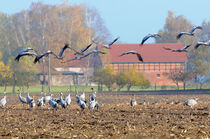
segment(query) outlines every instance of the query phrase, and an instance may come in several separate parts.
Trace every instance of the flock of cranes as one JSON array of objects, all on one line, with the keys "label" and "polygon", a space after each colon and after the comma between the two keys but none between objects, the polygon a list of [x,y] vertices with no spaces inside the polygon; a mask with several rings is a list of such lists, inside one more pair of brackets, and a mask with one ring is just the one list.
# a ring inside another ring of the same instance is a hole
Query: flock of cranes
[{"label": "flock of cranes", "polygon": [[[194,36],[195,32],[194,34],[195,30],[199,29],[202,30],[202,27],[200,26],[195,26],[188,32],[181,32],[177,35],[177,39],[179,39],[184,35],[190,36]],[[161,35],[157,33],[151,33],[147,35],[142,39],[140,46],[141,46],[150,38],[154,38],[161,37]],[[165,50],[169,50],[173,52],[187,52],[187,48],[188,48],[192,45],[188,45],[186,46],[182,47],[184,48],[174,49],[163,47]],[[119,56],[121,56],[129,54],[133,54],[137,55],[138,60],[143,62],[143,59],[140,53],[130,50],[132,51],[124,52],[124,53]],[[206,42],[197,42],[196,46],[195,47],[196,50],[199,46],[203,45],[206,46],[210,46],[210,40]]]},{"label": "flock of cranes", "polygon": [[[87,50],[91,47],[93,43],[97,44],[99,43],[93,40],[92,39],[92,43],[91,43],[82,49],[78,51],[73,48],[66,43],[62,49],[60,51],[58,55],[57,55],[53,52],[50,50],[40,54],[38,54],[35,52],[28,52],[34,49],[30,48],[26,48],[20,51],[14,60],[19,61],[20,58],[24,56],[35,56],[34,63],[36,63],[40,61],[40,59],[51,54],[52,55],[54,55],[56,59],[62,60],[61,63],[64,63],[69,62],[75,60],[79,60],[88,56],[91,54],[95,53],[106,54],[105,52],[95,49],[91,50],[90,51],[86,53]],[[194,36],[196,30],[202,30],[202,27],[200,26],[195,26],[188,32],[181,32],[177,35],[177,39],[179,39],[184,35],[190,36]],[[63,61],[63,56],[64,52],[66,49],[70,49],[70,50],[74,51],[74,53],[75,57],[72,58],[65,61]],[[140,46],[144,46],[142,45],[150,38],[154,38],[161,37],[161,35],[157,33],[150,33],[144,37],[141,42]],[[141,54],[135,51],[131,50],[123,53],[119,56],[129,55],[130,54],[134,54],[137,56],[138,60],[143,62],[143,58],[142,58]],[[187,52],[187,49],[192,45],[188,45],[178,49],[173,49],[165,47],[162,47],[166,50],[169,50],[173,52]],[[118,37],[111,42],[101,46],[107,49],[111,49],[111,46],[121,37]],[[195,47],[196,50],[200,45],[206,46],[210,46],[210,40],[206,42],[202,42],[198,41]]]},{"label": "flock of cranes", "polygon": [[[98,50],[94,49],[89,51],[90,52],[85,53],[92,45],[93,43],[97,43],[94,41],[82,49],[78,51],[73,48],[66,43],[62,49],[60,51],[58,55],[57,55],[53,52],[51,50],[47,50],[46,52],[39,54],[38,54],[35,52],[28,52],[34,50],[31,48],[26,48],[20,51],[14,60],[19,61],[21,57],[26,56],[35,56],[34,63],[35,65],[38,62],[40,62],[40,59],[51,54],[52,55],[56,56],[54,57],[60,60],[63,60],[63,54],[66,49],[70,49],[70,50],[74,51],[74,55],[76,55],[76,56],[72,58],[67,60],[68,61],[63,61],[60,63],[64,63],[69,62],[75,60],[79,60],[88,56],[94,53],[106,54],[105,52]],[[120,37],[118,37],[108,44],[102,46],[108,49],[110,49],[110,46],[116,42],[119,38]]]},{"label": "flock of cranes", "polygon": [[[191,107],[192,110],[193,106],[197,104],[198,102],[198,98],[193,98],[195,99],[189,99],[185,101],[184,102],[183,104],[187,106]],[[132,94],[132,96],[130,102],[130,106],[133,107],[137,105],[137,102],[135,98],[135,94]],[[166,104],[179,104],[180,102],[179,101],[175,102],[171,101],[173,102],[166,102]],[[145,105],[146,104],[145,100],[142,104],[141,102],[140,104]],[[152,104],[156,104],[158,102],[152,102],[154,103],[150,103]]]},{"label": "flock of cranes", "polygon": [[[34,98],[29,95],[29,91],[27,94],[26,98],[22,96],[20,90],[18,95],[19,99],[22,104],[27,104],[32,108],[36,106],[41,107],[47,104],[49,104],[53,109],[57,109],[59,108],[59,104],[62,108],[67,108],[71,103],[71,96],[69,88],[68,90],[68,94],[65,98],[63,95],[63,93],[60,93],[60,98],[57,98],[53,97],[53,94],[49,95],[46,95],[46,93],[43,95],[42,91],[41,94],[41,98],[38,99],[36,103],[35,102]],[[80,95],[76,95],[76,98],[78,106],[83,110],[87,107],[86,106],[87,102],[85,98],[85,94],[84,92]],[[90,95],[89,106],[89,108],[92,110],[94,110],[94,108],[99,108],[99,104],[96,100],[96,92],[95,92]]]},{"label": "flock of cranes", "polygon": [[[63,93],[60,93],[60,98],[53,97],[53,94],[49,95],[43,94],[41,91],[41,98],[38,99],[36,103],[34,97],[31,97],[28,91],[26,97],[24,97],[21,95],[21,91],[19,91],[18,98],[20,102],[24,105],[25,104],[32,108],[36,107],[36,105],[39,107],[41,107],[48,104],[54,109],[58,109],[59,107],[59,106],[65,109],[66,108],[72,103],[70,91],[68,88],[68,94],[65,98],[63,95]],[[89,103],[87,104],[87,101],[85,97],[85,93],[84,92],[80,95],[76,94],[76,101],[78,105],[81,109],[82,110],[86,109],[86,108],[88,104],[88,108],[93,111],[96,107],[98,109],[100,105],[96,99],[96,92],[93,92],[89,97]],[[186,105],[192,108],[193,108],[194,104],[195,106],[198,102],[198,98],[194,98],[196,99],[189,99],[184,102],[184,105]],[[0,101],[0,107],[4,107],[5,106],[7,102],[6,97],[6,92],[4,92],[4,96]],[[130,101],[130,105],[131,107],[135,107],[137,104],[137,102],[133,93]],[[166,101],[166,104],[179,104],[177,103],[167,103]],[[145,100],[143,104],[143,105],[146,104]],[[140,102],[139,104],[141,104]]]},{"label": "flock of cranes", "polygon": [[57,109],[59,105],[59,103],[62,108],[67,108],[68,104],[69,106],[71,102],[71,96],[69,91],[69,94],[64,98],[63,99],[63,95],[64,94],[60,93],[60,98],[53,98],[53,94],[52,94],[49,96],[47,96],[45,92],[44,96],[42,91],[41,94],[41,98],[38,99],[36,103],[35,102],[34,98],[29,95],[29,92],[27,92],[27,94],[26,98],[22,96],[20,90],[19,92],[19,96],[18,94],[19,99],[22,104],[27,104],[32,108],[36,106],[37,103],[38,108],[39,107],[44,106],[44,105],[49,103],[49,105],[53,108]]}]

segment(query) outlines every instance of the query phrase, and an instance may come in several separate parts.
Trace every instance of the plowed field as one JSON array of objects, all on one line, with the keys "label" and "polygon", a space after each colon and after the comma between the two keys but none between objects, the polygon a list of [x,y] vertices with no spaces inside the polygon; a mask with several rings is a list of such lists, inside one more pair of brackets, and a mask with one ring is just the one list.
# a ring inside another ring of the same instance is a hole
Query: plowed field
[{"label": "plowed field", "polygon": [[[139,104],[133,108],[129,107],[130,95],[119,95],[97,94],[97,99],[100,104],[100,108],[98,110],[92,111],[87,108],[82,112],[75,102],[75,94],[72,94],[72,104],[66,109],[59,108],[58,110],[54,110],[48,105],[41,108],[37,107],[32,109],[27,106],[29,105],[22,105],[19,101],[17,95],[7,95],[7,103],[6,107],[0,109],[0,138],[79,138],[156,138],[184,138],[188,137],[193,138],[210,138],[210,95],[195,95],[191,96],[187,95],[163,95],[165,96],[157,95],[140,95],[136,96],[136,99]],[[195,97],[199,98],[198,104],[192,109],[189,107],[183,105],[183,101],[190,98],[195,98]],[[178,101],[182,102],[178,104],[166,104],[165,101],[170,102],[175,100]],[[145,105],[141,104],[144,100],[149,103]],[[38,93],[34,98],[39,98]],[[89,97],[87,93],[85,97]],[[156,105],[152,103],[157,102]]]}]

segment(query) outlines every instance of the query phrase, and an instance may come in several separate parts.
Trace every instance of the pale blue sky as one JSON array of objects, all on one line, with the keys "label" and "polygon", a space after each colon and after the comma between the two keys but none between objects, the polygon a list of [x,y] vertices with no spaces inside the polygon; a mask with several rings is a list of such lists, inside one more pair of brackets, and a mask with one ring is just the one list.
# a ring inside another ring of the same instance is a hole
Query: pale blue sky
[{"label": "pale blue sky", "polygon": [[[192,24],[196,25],[200,25],[203,20],[210,21],[210,0],[150,0],[68,0],[72,4],[77,4],[84,3],[91,7],[95,7],[99,12],[103,19],[107,27],[113,36],[113,37],[120,36],[120,41],[126,43],[139,43],[144,36],[150,33],[158,32],[158,30],[163,28],[167,15],[169,10],[174,12],[176,16],[179,15],[184,15]],[[9,14],[20,12],[21,10],[28,9],[31,3],[41,1],[45,3],[49,3],[54,4],[59,2],[61,0],[0,0],[0,12],[3,12]]]}]

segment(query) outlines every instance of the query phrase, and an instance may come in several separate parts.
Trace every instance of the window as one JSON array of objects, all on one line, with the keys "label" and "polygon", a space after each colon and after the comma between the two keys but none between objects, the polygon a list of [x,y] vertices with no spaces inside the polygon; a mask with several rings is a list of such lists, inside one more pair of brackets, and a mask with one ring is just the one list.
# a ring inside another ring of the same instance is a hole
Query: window
[{"label": "window", "polygon": [[157,74],[157,78],[160,78],[160,74]]}]

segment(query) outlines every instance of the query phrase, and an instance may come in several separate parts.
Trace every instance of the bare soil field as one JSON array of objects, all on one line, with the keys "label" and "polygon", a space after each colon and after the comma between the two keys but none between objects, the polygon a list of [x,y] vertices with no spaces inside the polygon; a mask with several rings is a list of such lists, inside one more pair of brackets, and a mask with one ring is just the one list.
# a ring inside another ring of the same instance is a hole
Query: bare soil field
[{"label": "bare soil field", "polygon": [[[7,95],[7,103],[6,107],[0,109],[0,138],[35,138],[33,139],[42,138],[127,138],[180,138],[210,138],[210,95],[137,95],[136,98],[138,105],[132,109],[129,104],[131,96],[127,95],[103,94],[97,94],[97,100],[100,104],[100,108],[98,110],[92,111],[87,108],[83,111],[76,105],[75,94],[71,94],[72,104],[66,109],[59,108],[58,110],[54,110],[48,105],[41,108],[37,107],[32,109],[27,106],[29,105],[22,105],[19,101],[17,95]],[[190,98],[200,98],[198,103],[192,110],[189,106],[184,106],[183,102]],[[179,101],[182,103],[176,104],[167,104],[164,102],[171,102],[174,101]],[[144,101],[148,104],[145,105],[139,104]],[[36,94],[35,98],[39,98],[40,94]],[[87,99],[89,99],[88,94],[86,94]],[[59,96],[57,93],[54,97]],[[24,93],[23,96],[27,96]],[[2,94],[0,98],[3,98]]]}]

